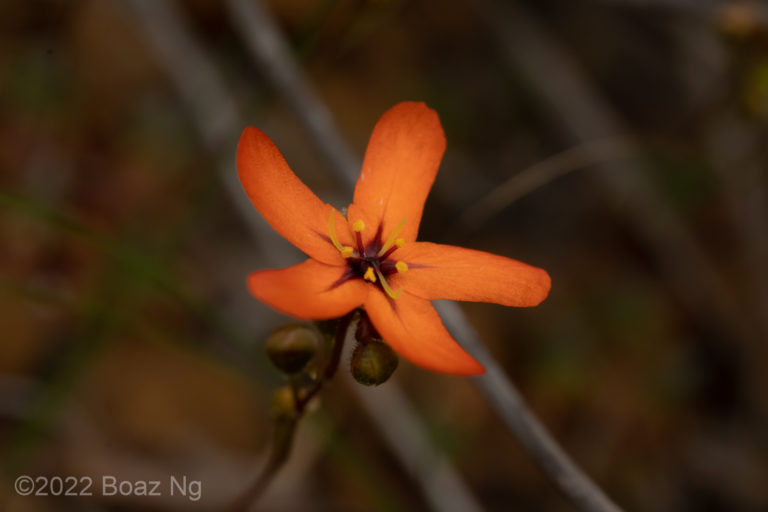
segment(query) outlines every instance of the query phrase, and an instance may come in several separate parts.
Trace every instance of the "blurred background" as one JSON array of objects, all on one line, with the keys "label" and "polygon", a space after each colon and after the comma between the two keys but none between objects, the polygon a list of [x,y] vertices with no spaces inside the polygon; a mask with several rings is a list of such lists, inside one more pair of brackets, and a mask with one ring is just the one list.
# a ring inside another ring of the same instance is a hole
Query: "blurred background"
[{"label": "blurred background", "polygon": [[[545,268],[553,279],[551,296],[535,310],[465,303],[461,305],[493,354],[567,453],[626,510],[683,511],[768,511],[768,117],[768,10],[763,2],[659,0],[428,1],[424,0],[274,0],[265,4],[306,81],[327,108],[358,161],[378,116],[400,100],[422,100],[439,113],[448,139],[447,152],[425,210],[420,239],[493,251]],[[249,297],[244,280],[252,270],[293,264],[303,257],[262,223],[236,182],[234,147],[244,125],[257,125],[272,137],[298,175],[325,200],[344,208],[352,197],[323,141],[306,129],[302,104],[269,60],[251,51],[266,32],[242,13],[259,6],[249,1],[79,1],[0,2],[0,509],[12,511],[220,510],[256,472],[271,438],[270,396],[283,380],[267,363],[262,344],[270,330],[290,320]],[[575,511],[526,454],[470,379],[435,375],[402,361],[394,379],[379,390],[355,389],[341,377],[324,391],[320,408],[302,421],[293,458],[260,504],[259,510],[408,511],[435,509],[418,482],[421,476],[405,467],[386,431],[405,412],[386,408],[383,422],[365,411],[388,385],[404,390],[430,446],[450,463],[479,510]],[[202,481],[201,500],[172,496],[18,497],[12,483],[21,475],[167,481],[170,475]]]}]

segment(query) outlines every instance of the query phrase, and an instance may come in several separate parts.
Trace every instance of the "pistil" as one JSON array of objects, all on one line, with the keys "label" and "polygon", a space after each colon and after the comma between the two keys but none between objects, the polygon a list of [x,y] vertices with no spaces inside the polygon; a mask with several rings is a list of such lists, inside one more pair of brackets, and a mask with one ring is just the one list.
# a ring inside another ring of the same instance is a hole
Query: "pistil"
[{"label": "pistil", "polygon": [[354,222],[352,228],[356,235],[356,239],[358,247],[358,252],[361,258],[365,256],[364,249],[361,232],[365,229],[365,224],[363,220],[359,219]]},{"label": "pistil", "polygon": [[400,248],[404,246],[405,242],[403,238],[397,238],[394,243],[394,245],[387,250],[384,254],[379,257],[383,260],[384,260],[390,256],[393,252]]}]

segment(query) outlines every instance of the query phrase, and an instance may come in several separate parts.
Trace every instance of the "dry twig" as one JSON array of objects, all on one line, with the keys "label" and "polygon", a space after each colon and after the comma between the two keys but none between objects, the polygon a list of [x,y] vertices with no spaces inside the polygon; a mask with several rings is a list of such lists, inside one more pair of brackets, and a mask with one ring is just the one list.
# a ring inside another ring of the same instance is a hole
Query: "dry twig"
[{"label": "dry twig", "polygon": [[484,224],[515,201],[541,187],[566,174],[592,165],[603,164],[609,161],[628,158],[634,154],[634,148],[627,144],[623,137],[613,137],[582,144],[553,155],[517,173],[491,191],[464,211],[459,220],[464,229]]},{"label": "dry twig", "polygon": [[[693,315],[706,325],[719,324],[743,339],[755,338],[755,333],[716,268],[680,218],[659,196],[644,170],[634,162],[624,162],[611,165],[597,165],[595,169],[608,199],[655,257],[661,270],[679,299]],[[578,143],[630,132],[610,107],[596,93],[587,77],[569,56],[567,51],[552,38],[533,14],[517,2],[503,2],[499,0],[485,0],[485,20],[498,42],[508,65],[523,74],[541,97],[546,108],[568,138]],[[624,142],[631,152],[635,142],[627,137]]]}]

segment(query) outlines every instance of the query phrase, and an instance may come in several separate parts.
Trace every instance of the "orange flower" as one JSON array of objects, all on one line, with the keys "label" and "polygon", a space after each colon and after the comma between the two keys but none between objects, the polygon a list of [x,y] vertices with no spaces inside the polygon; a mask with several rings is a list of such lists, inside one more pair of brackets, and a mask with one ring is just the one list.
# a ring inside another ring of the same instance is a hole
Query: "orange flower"
[{"label": "orange flower", "polygon": [[550,288],[550,278],[544,270],[501,256],[453,246],[416,241],[424,204],[435,177],[447,143],[437,114],[423,103],[403,102],[389,109],[375,126],[366,151],[362,171],[356,185],[352,202],[345,216],[329,204],[323,202],[296,177],[273,142],[260,129],[246,127],[238,144],[237,163],[240,180],[256,208],[276,231],[310,257],[304,262],[284,269],[259,271],[250,275],[247,283],[254,296],[281,312],[303,319],[327,319],[341,316],[362,305],[384,340],[399,354],[415,364],[439,372],[463,375],[482,374],[485,369],[459,346],[445,328],[430,301],[440,299],[488,302],[520,307],[535,306],[545,299]]}]

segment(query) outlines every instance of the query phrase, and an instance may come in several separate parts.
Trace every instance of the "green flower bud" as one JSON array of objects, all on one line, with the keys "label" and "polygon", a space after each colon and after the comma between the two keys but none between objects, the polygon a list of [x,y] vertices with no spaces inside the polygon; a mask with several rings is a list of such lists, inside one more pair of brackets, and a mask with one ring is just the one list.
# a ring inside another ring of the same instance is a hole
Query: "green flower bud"
[{"label": "green flower bud", "polygon": [[358,343],[353,352],[351,359],[351,372],[356,381],[367,386],[376,386],[386,382],[398,366],[398,357],[390,347],[382,341],[374,339],[364,343]]},{"label": "green flower bud", "polygon": [[281,371],[288,374],[294,374],[303,370],[316,353],[321,341],[319,333],[307,326],[301,325],[289,325],[278,328],[268,338],[266,344],[266,352],[273,364]]}]

